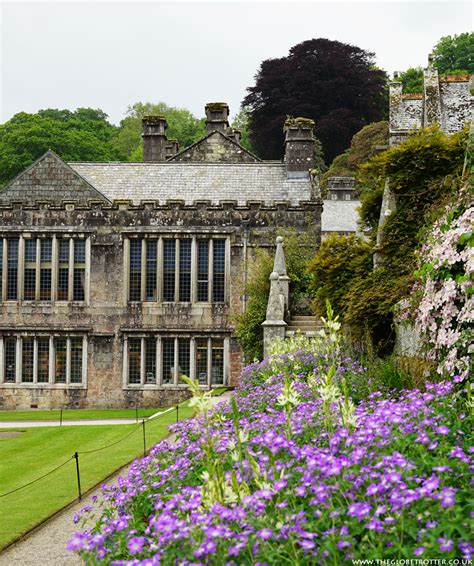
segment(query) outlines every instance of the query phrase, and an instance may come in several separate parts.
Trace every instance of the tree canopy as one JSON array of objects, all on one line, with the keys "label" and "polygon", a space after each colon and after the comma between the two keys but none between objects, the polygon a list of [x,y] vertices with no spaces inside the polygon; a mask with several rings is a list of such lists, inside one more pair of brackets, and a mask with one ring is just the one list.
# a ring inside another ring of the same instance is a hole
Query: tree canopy
[{"label": "tree canopy", "polygon": [[144,102],[138,102],[128,107],[125,118],[120,123],[120,130],[114,142],[116,149],[125,155],[126,159],[132,161],[143,161],[142,118],[147,115],[165,115],[168,125],[166,132],[168,139],[177,139],[180,148],[185,148],[204,136],[206,132],[204,118],[198,119],[188,110],[184,108],[172,107],[163,102],[156,103]]},{"label": "tree canopy", "polygon": [[442,37],[435,46],[433,50],[434,64],[440,73],[449,74],[455,74],[462,72],[474,74],[474,32],[467,32],[457,35]]},{"label": "tree canopy", "polygon": [[287,115],[302,116],[316,120],[315,133],[322,144],[326,161],[329,162],[349,146],[353,134],[369,123],[380,120],[387,111],[386,73],[374,67],[374,54],[351,45],[321,38],[305,41],[291,48],[288,56],[263,61],[256,76],[255,86],[250,87],[242,105],[248,106],[250,114],[250,139],[256,152],[264,159],[280,159],[283,154],[283,126]]},{"label": "tree canopy", "polygon": [[405,71],[400,73],[398,80],[402,82],[403,88],[403,93],[418,93],[422,92],[423,88],[423,71],[422,67],[411,67]]},{"label": "tree canopy", "polygon": [[111,146],[111,141],[117,133],[118,128],[108,122],[106,114],[100,110],[88,108],[80,108],[75,111],[52,109],[42,110],[35,114],[19,113],[0,126],[0,186],[5,184],[31,164],[50,148],[66,160],[77,161],[107,161],[119,159],[123,156]]},{"label": "tree canopy", "polygon": [[[474,74],[474,59],[472,55],[474,52],[474,33],[466,33],[458,35],[442,37],[433,48],[433,64],[441,75],[452,74]],[[413,93],[422,92],[423,88],[423,68],[419,67],[411,67],[399,74],[399,80],[403,83],[403,93]]]}]

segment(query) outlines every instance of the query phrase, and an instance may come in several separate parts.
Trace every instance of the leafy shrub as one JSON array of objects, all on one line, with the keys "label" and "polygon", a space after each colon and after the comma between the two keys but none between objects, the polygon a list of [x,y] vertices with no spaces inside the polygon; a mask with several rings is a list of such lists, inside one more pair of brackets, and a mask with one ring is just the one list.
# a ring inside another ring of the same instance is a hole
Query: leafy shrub
[{"label": "leafy shrub", "polygon": [[312,277],[309,290],[313,293],[312,307],[315,313],[321,315],[325,313],[326,303],[329,300],[336,312],[344,317],[347,307],[347,294],[356,279],[366,276],[372,269],[372,259],[368,244],[354,235],[344,236],[331,235],[323,241],[317,253],[309,263],[307,268]]}]

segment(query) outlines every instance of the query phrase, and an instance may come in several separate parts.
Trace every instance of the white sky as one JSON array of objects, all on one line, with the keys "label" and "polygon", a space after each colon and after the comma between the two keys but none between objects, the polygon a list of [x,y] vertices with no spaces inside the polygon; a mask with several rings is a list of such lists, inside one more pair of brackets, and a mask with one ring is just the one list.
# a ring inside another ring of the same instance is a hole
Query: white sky
[{"label": "white sky", "polygon": [[355,45],[376,53],[376,63],[388,72],[426,64],[428,53],[441,36],[458,34],[472,29],[472,2],[443,1],[301,2],[230,2],[224,0],[211,2],[112,1],[81,2],[64,0],[56,2],[0,0],[0,81],[0,122],[6,121],[19,111],[34,112],[42,108],[63,108],[90,107],[103,109],[114,123],[119,123],[128,105],[138,101],[165,102],[172,106],[186,107],[198,116],[203,116],[206,101],[227,101],[232,115],[236,112],[262,60],[287,55],[290,47],[307,39],[323,37]]}]

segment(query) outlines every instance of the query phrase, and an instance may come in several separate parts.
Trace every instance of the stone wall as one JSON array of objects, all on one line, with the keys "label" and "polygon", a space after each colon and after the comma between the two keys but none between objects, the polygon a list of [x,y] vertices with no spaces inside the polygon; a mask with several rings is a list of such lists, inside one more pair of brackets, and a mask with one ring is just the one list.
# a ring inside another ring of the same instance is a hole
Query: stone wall
[{"label": "stone wall", "polygon": [[[65,388],[51,386],[0,384],[0,408],[29,408],[32,404],[42,408],[77,407],[107,407],[160,406],[176,403],[188,395],[187,389],[178,387],[136,389],[123,387],[123,359],[124,337],[127,333],[158,332],[164,336],[178,332],[197,333],[201,332],[230,337],[228,383],[236,386],[241,367],[241,352],[237,342],[232,336],[235,315],[243,311],[243,287],[246,267],[256,245],[273,246],[278,229],[289,227],[302,231],[311,229],[321,234],[321,205],[316,202],[304,202],[294,206],[284,203],[274,205],[252,202],[238,206],[233,202],[214,205],[204,202],[186,205],[179,201],[162,206],[153,201],[135,207],[126,202],[110,204],[96,202],[85,205],[80,203],[23,205],[19,204],[0,205],[0,236],[8,237],[25,232],[42,234],[69,233],[91,238],[90,299],[88,304],[61,304],[12,301],[0,303],[0,331],[33,332],[82,331],[88,336],[87,360],[88,364],[87,387]],[[216,234],[229,239],[228,300],[225,304],[157,303],[128,303],[125,290],[124,243],[127,238],[150,233],[168,235]]]}]

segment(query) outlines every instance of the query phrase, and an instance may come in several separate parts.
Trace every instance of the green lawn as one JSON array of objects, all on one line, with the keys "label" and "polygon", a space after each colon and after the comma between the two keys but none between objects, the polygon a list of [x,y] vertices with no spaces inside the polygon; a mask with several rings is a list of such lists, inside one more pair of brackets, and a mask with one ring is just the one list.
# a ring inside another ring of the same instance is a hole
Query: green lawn
[{"label": "green lawn", "polygon": [[[83,492],[97,484],[120,467],[143,454],[143,439],[141,425],[132,425],[45,427],[22,429],[20,424],[16,430],[24,430],[21,434],[14,438],[0,438],[0,495],[16,488],[46,473],[64,462],[73,455],[75,451],[85,451],[106,446],[134,431],[130,436],[123,441],[109,448],[89,454],[80,455],[79,459]],[[75,460],[72,460],[52,474],[30,486],[4,497],[0,497],[0,549],[70,502],[77,498],[77,490]],[[167,426],[176,421],[176,411],[172,411],[146,423],[147,449],[167,435]],[[179,406],[179,419],[185,419],[191,417],[194,411],[185,403]]]},{"label": "green lawn", "polygon": [[[130,409],[103,409],[99,410],[93,409],[63,409],[62,414],[63,420],[83,420],[129,418],[136,418],[136,412],[135,407]],[[26,420],[37,421],[45,421],[60,420],[60,410],[31,410],[24,411],[0,411],[0,421],[22,421]],[[156,408],[138,408],[138,418],[141,419],[150,416],[164,409]]]}]

